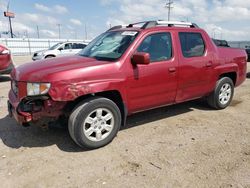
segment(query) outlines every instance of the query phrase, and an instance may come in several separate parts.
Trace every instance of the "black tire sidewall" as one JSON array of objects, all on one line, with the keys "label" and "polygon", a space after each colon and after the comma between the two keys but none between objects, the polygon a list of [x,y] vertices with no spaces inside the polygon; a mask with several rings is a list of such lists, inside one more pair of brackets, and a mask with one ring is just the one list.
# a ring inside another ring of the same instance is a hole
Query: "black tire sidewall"
[{"label": "black tire sidewall", "polygon": [[[215,96],[214,95],[215,99],[214,98],[216,106],[219,109],[223,109],[230,105],[231,102],[234,94],[234,86],[233,82],[230,78],[226,77],[225,77],[223,78],[222,78],[218,81],[216,85]],[[224,84],[225,84],[228,83],[231,87],[231,93],[230,100],[225,104],[224,105],[220,103],[219,99],[219,95],[221,88]]]},{"label": "black tire sidewall", "polygon": [[[93,149],[101,147],[106,145],[112,141],[116,135],[120,128],[121,124],[121,114],[119,109],[116,104],[112,101],[108,99],[104,98],[96,98],[84,104],[82,108],[75,117],[73,133],[77,144],[81,146],[81,147],[85,147],[91,149]],[[87,116],[93,111],[98,108],[106,108],[111,111],[114,117],[114,127],[110,134],[103,140],[96,142],[89,140],[85,135],[83,131],[84,127],[83,123]]]}]

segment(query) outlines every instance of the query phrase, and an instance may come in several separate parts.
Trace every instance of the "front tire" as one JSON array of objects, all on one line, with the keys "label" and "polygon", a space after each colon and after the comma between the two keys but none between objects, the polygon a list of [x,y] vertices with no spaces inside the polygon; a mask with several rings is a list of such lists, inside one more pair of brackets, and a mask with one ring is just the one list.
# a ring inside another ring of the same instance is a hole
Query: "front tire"
[{"label": "front tire", "polygon": [[216,109],[223,109],[230,105],[231,102],[233,97],[234,91],[234,84],[232,80],[228,77],[224,77],[217,81],[215,89],[209,96],[208,99],[208,104],[212,107]]},{"label": "front tire", "polygon": [[69,133],[72,138],[79,146],[83,148],[94,149],[105,146],[113,140],[120,128],[121,124],[121,114],[119,109],[117,105],[112,101],[106,98],[98,97],[94,97],[84,101],[75,108],[71,114],[69,120],[68,125]]}]

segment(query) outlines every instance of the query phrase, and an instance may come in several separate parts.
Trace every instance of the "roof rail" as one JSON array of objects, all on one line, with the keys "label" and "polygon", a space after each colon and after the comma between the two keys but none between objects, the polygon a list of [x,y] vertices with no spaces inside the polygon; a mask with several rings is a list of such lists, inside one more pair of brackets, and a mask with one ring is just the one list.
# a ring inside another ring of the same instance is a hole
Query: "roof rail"
[{"label": "roof rail", "polygon": [[127,28],[132,27],[135,25],[139,25],[143,24],[141,28],[145,25],[148,24],[152,25],[152,26],[156,24],[156,21],[141,21],[143,22],[138,22],[129,24],[127,27]]},{"label": "roof rail", "polygon": [[182,27],[199,28],[197,24],[189,22],[175,21],[169,21],[160,20],[156,21],[146,21],[134,23],[132,23],[128,25],[121,25],[115,26],[109,29],[108,31],[115,30],[115,29],[128,28],[135,27],[133,26],[143,24],[141,27],[141,29],[145,29],[154,27],[159,26],[166,26],[170,27],[177,26]]},{"label": "roof rail", "polygon": [[195,24],[190,22],[174,21],[167,21],[159,20],[158,22],[157,20],[157,25],[170,26],[168,27],[177,26],[185,26],[193,28],[197,28],[199,27]]},{"label": "roof rail", "polygon": [[124,28],[130,28],[136,26],[134,25],[138,25],[143,24],[142,28],[146,23],[153,22],[157,22],[155,21],[143,21],[141,22],[133,23],[126,25],[119,25],[112,27],[106,31],[108,31]]},{"label": "roof rail", "polygon": [[119,25],[112,27],[106,31],[116,30],[117,29],[126,28],[128,26],[126,25]]}]

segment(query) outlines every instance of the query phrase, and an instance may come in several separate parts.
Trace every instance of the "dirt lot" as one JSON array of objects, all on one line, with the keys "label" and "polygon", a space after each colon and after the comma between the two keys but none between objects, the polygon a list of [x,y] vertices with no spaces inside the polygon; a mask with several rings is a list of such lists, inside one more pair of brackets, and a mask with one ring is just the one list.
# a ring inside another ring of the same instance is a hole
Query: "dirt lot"
[{"label": "dirt lot", "polygon": [[[250,187],[250,72],[246,82],[235,91],[235,96],[231,106],[224,110],[220,111],[211,110],[203,101],[199,100],[137,114],[129,118],[127,125],[118,135],[111,144],[101,149],[90,151],[82,151],[70,138],[67,130],[54,128],[45,131],[38,127],[23,128],[7,115],[7,94],[10,87],[9,77],[5,76],[0,77],[0,177],[1,187],[110,187],[224,187]],[[17,65],[30,61],[29,57],[13,57]]]}]

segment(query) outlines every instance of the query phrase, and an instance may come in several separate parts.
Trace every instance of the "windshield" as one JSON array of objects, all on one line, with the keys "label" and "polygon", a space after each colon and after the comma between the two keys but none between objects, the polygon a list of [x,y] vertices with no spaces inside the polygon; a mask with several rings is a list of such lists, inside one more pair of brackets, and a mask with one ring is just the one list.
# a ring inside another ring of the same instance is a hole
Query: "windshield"
[{"label": "windshield", "polygon": [[49,50],[54,50],[59,47],[62,43],[58,43],[49,48]]},{"label": "windshield", "polygon": [[110,31],[112,32],[107,32],[102,34],[95,39],[80,52],[79,55],[86,57],[90,57],[94,58],[98,60],[102,60],[111,61],[119,59],[134,40],[138,34],[138,32],[136,31]]}]

